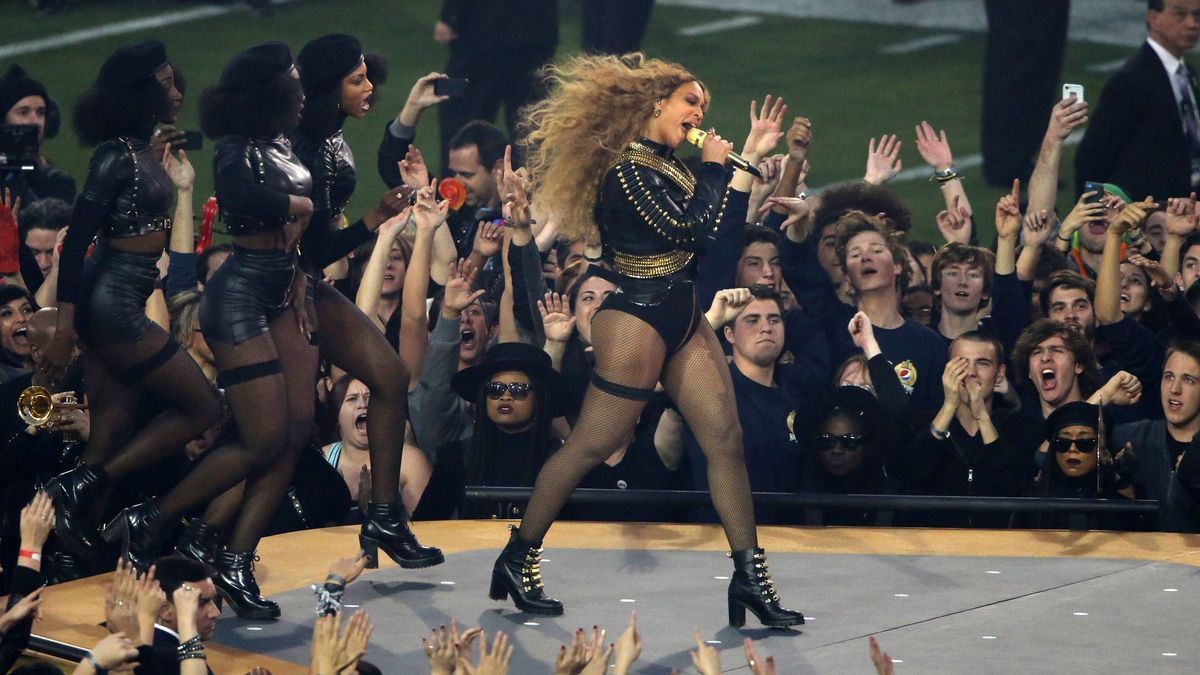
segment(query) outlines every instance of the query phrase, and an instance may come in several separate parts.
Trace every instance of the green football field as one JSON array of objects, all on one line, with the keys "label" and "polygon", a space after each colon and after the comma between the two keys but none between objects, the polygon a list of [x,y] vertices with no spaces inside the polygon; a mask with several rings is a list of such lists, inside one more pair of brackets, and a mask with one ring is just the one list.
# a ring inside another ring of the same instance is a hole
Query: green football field
[{"label": "green football field", "polygon": [[[678,28],[731,17],[729,13],[659,5],[655,8],[645,42],[647,53],[681,62],[698,74],[713,91],[713,104],[705,123],[716,127],[724,136],[739,139],[746,133],[748,101],[769,92],[786,97],[792,112],[810,117],[815,127],[809,184],[816,186],[862,177],[868,137],[897,132],[905,140],[902,155],[905,169],[923,165],[914,143],[913,126],[924,118],[947,130],[956,158],[978,153],[984,35],[964,32],[960,42],[900,55],[881,55],[880,47],[945,32],[903,27],[765,17],[759,24],[698,37],[679,35]],[[356,34],[367,49],[385,54],[392,72],[376,106],[365,121],[349,120],[345,132],[360,165],[358,189],[348,211],[352,219],[371,207],[383,186],[374,169],[375,150],[384,122],[398,111],[413,79],[445,65],[446,48],[431,41],[431,33],[440,3],[435,0],[304,0],[287,5],[271,19],[257,19],[239,12],[0,59],[0,69],[15,61],[45,83],[67,112],[96,73],[103,58],[116,46],[152,37],[165,41],[171,58],[188,76],[189,96],[181,122],[184,128],[198,128],[197,94],[216,80],[225,61],[242,47],[270,39],[284,40],[296,51],[309,39],[331,31]],[[199,5],[161,1],[81,0],[66,14],[49,18],[34,17],[23,0],[0,0],[6,28],[1,46],[172,12],[195,10]],[[1132,50],[1073,41],[1068,47],[1063,80],[1085,84],[1090,101],[1096,101],[1106,76],[1089,71],[1088,65],[1115,61]],[[922,176],[890,184],[911,203],[918,238],[934,240],[933,215],[942,207],[939,190]],[[64,133],[47,144],[46,153],[83,183],[89,153],[65,126]],[[967,191],[981,217],[981,241],[991,240],[991,210],[1001,191],[984,185],[978,168],[967,170]],[[577,2],[563,1],[559,59],[578,51],[580,29]],[[211,156],[207,149],[191,156],[198,171],[198,198],[211,194]],[[418,144],[435,156],[436,120],[429,114],[418,131]],[[1072,150],[1064,155],[1064,175],[1070,183]],[[1059,208],[1069,208],[1069,190],[1061,191]]]}]

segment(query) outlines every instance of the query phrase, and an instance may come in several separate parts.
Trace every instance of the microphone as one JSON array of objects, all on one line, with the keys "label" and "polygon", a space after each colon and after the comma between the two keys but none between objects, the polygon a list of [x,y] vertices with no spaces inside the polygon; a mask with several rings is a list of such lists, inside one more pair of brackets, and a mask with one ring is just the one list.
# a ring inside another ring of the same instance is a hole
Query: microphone
[{"label": "microphone", "polygon": [[[728,161],[736,168],[747,172],[759,179],[764,179],[761,173],[752,163],[735,152],[730,151],[728,155]],[[702,147],[709,133],[695,127],[688,129],[687,137],[687,141],[698,147]]]}]

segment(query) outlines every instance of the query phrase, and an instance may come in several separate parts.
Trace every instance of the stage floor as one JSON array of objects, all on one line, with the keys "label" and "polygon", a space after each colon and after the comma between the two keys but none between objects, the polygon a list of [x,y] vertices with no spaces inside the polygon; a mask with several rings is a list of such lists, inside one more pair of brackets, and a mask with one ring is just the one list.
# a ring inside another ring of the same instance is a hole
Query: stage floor
[{"label": "stage floor", "polygon": [[[762,629],[750,614],[744,630],[726,625],[725,589],[731,569],[719,527],[683,525],[560,523],[550,532],[543,571],[550,592],[567,606],[564,617],[535,617],[486,598],[491,565],[507,534],[504,521],[418,523],[421,540],[447,550],[447,564],[422,570],[403,570],[389,564],[366,574],[348,590],[344,602],[367,608],[376,627],[367,658],[387,673],[428,672],[420,641],[431,627],[457,619],[460,626],[482,625],[489,634],[504,629],[515,643],[512,673],[548,672],[558,648],[576,628],[600,624],[614,640],[636,608],[644,646],[636,672],[660,673],[689,668],[692,627],[721,649],[725,670],[746,669],[740,650],[743,636],[756,640],[760,655],[774,655],[781,673],[870,673],[866,636],[874,634],[897,662],[897,671],[997,673],[1058,671],[1200,673],[1200,655],[1193,626],[1200,609],[1200,537],[1186,535],[952,530],[763,527],[760,534],[785,605],[803,609],[810,621],[798,631]],[[263,542],[259,574],[264,590],[283,606],[283,620],[266,624],[221,618],[210,658],[215,672],[242,672],[259,662],[277,674],[305,671],[315,601],[306,585],[322,578],[329,562],[356,547],[354,528],[333,528],[273,537]],[[100,577],[51,588],[47,618],[36,632],[78,645],[99,634]]]}]

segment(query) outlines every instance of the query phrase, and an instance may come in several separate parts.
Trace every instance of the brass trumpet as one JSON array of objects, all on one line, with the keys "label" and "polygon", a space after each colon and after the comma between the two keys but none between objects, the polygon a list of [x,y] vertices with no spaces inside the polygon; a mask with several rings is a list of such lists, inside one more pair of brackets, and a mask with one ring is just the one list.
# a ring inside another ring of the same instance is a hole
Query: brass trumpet
[{"label": "brass trumpet", "polygon": [[73,394],[68,394],[61,403],[54,401],[49,391],[44,387],[33,385],[23,390],[19,396],[17,403],[18,414],[24,423],[37,428],[47,428],[60,419],[64,410],[83,409],[76,399]]}]

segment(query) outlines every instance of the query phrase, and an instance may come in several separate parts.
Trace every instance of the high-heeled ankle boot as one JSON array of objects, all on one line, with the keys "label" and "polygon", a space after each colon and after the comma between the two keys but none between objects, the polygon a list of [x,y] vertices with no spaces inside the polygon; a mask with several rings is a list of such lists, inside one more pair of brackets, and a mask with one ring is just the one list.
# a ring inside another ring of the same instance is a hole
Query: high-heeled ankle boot
[{"label": "high-heeled ankle boot", "polygon": [[201,518],[193,518],[189,522],[182,536],[177,540],[175,548],[178,553],[184,556],[204,563],[210,566],[214,566],[219,545],[219,532],[217,528],[204,522]]},{"label": "high-heeled ankle boot", "polygon": [[161,518],[156,500],[151,500],[124,509],[103,528],[103,538],[110,543],[121,542],[122,557],[141,572],[147,571],[161,553],[162,537],[155,523]]},{"label": "high-heeled ankle boot", "polygon": [[540,573],[541,542],[530,544],[521,539],[518,528],[511,526],[510,540],[495,563],[493,570],[489,595],[493,600],[503,600],[510,595],[518,609],[527,613],[554,616],[563,615],[563,607],[562,603],[545,595]]},{"label": "high-heeled ankle boot", "polygon": [[58,539],[68,551],[86,560],[94,561],[102,555],[102,550],[93,528],[85,522],[85,507],[92,497],[105,481],[103,470],[96,467],[80,466],[56,477],[46,484],[45,490],[52,499],[55,510],[55,532]]},{"label": "high-heeled ankle boot", "polygon": [[732,552],[735,570],[728,589],[728,609],[730,626],[741,627],[745,622],[745,615],[747,608],[756,616],[763,625],[770,627],[786,627],[805,623],[803,613],[782,608],[769,573],[764,550],[760,548],[755,548]]},{"label": "high-heeled ankle boot", "polygon": [[258,559],[254,552],[234,552],[222,547],[216,554],[213,582],[218,592],[234,610],[238,617],[251,620],[271,620],[280,617],[280,608],[276,603],[262,596],[253,574],[253,563]]},{"label": "high-heeled ankle boot", "polygon": [[444,557],[440,548],[421,546],[409,527],[408,516],[401,503],[381,503],[369,502],[366,517],[359,534],[360,545],[368,557],[367,568],[378,568],[378,549],[382,549],[393,561],[403,568],[422,568],[444,563]]}]

